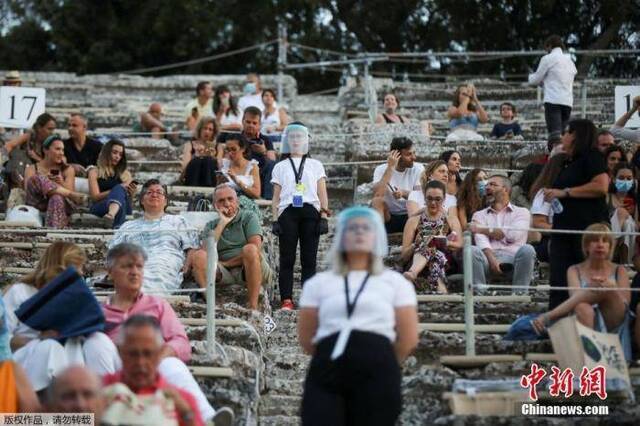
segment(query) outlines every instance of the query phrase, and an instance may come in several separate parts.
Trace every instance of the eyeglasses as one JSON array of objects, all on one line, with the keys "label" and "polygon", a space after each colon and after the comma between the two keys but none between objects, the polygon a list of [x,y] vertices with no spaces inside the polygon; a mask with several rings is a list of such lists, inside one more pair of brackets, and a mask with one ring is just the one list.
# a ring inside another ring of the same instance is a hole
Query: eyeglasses
[{"label": "eyeglasses", "polygon": [[441,203],[443,200],[443,198],[441,197],[434,197],[428,196],[427,195],[426,200],[429,204],[429,202]]},{"label": "eyeglasses", "polygon": [[372,230],[371,226],[368,224],[359,224],[355,223],[357,224],[349,224],[346,228],[346,232],[351,232],[355,233],[362,232],[364,233],[369,232]]},{"label": "eyeglasses", "polygon": [[164,191],[148,191],[144,194],[147,195],[155,195],[159,196],[164,197],[165,195]]}]

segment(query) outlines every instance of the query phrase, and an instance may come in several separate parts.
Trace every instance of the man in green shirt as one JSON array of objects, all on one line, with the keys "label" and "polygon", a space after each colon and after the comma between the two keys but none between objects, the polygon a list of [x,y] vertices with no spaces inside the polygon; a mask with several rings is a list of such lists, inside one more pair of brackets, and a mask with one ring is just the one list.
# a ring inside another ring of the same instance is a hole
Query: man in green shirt
[{"label": "man in green shirt", "polygon": [[204,231],[204,239],[212,229],[213,230],[219,256],[217,280],[223,284],[246,283],[248,291],[248,307],[257,310],[260,287],[263,282],[269,280],[271,276],[271,270],[262,251],[262,230],[258,216],[253,211],[240,210],[236,191],[225,183],[216,187],[213,197],[214,206],[220,216],[206,225]]}]

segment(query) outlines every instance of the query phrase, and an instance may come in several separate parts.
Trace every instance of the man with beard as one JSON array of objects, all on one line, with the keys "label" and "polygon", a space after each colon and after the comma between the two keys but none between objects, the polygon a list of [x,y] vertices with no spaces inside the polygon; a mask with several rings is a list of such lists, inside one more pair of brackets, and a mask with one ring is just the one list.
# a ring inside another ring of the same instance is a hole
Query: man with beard
[{"label": "man with beard", "polygon": [[387,163],[376,167],[373,178],[373,185],[374,197],[371,206],[382,215],[387,233],[402,232],[408,217],[407,208],[407,198],[412,190],[420,190],[420,177],[424,169],[422,164],[415,163],[416,155],[412,140],[404,137],[397,137],[392,140]]},{"label": "man with beard", "polygon": [[[531,219],[531,213],[525,208],[513,206],[510,201],[511,183],[507,176],[495,175],[489,179],[486,189],[486,197],[489,207],[474,213],[469,228],[474,235],[476,245],[473,248],[473,270],[474,284],[486,284],[486,277],[488,273],[499,276],[513,271],[512,282],[514,286],[521,286],[528,287],[533,277],[533,271],[535,260],[535,249],[527,243],[528,229]],[[522,288],[515,291],[522,292]]]}]

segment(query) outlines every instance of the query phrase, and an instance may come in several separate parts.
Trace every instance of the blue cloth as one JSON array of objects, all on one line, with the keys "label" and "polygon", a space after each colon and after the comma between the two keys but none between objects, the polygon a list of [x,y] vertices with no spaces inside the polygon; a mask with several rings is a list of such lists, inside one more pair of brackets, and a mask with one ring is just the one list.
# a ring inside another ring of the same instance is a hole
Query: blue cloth
[{"label": "blue cloth", "polygon": [[105,318],[100,305],[97,300],[75,268],[69,267],[42,288],[34,295],[21,304],[15,312],[17,319],[34,329],[39,331],[50,330],[56,330],[59,334],[58,340],[63,340],[67,338],[88,335],[97,331],[104,331]]},{"label": "blue cloth", "polygon": [[528,314],[520,317],[513,322],[503,340],[508,340],[513,341],[520,340],[531,341],[544,339],[546,337],[537,333],[533,327],[532,322],[540,314]]},{"label": "blue cloth", "polygon": [[469,128],[474,130],[477,129],[479,122],[478,117],[476,113],[472,113],[463,117],[455,118],[450,120],[450,129],[453,130],[457,128],[462,126],[466,128]]},{"label": "blue cloth", "polygon": [[132,208],[130,200],[126,191],[122,185],[115,185],[110,191],[106,198],[93,204],[90,208],[90,213],[96,216],[102,217],[107,214],[111,203],[116,203],[121,206],[113,221],[113,229],[118,228],[125,222],[127,214],[131,214]]},{"label": "blue cloth", "polygon": [[6,310],[1,293],[0,295],[0,362],[7,359],[11,359],[12,356],[11,353],[8,328],[7,327]]},{"label": "blue cloth", "polygon": [[496,123],[493,128],[490,136],[496,138],[501,138],[510,132],[515,136],[522,135],[522,130],[518,122],[514,121],[514,122],[506,124],[507,123]]}]

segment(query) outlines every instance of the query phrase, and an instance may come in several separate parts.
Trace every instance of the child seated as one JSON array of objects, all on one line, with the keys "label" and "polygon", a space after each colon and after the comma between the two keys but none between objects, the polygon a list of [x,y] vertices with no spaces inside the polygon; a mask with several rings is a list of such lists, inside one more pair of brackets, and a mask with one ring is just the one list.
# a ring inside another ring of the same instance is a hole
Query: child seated
[{"label": "child seated", "polygon": [[522,139],[522,130],[518,122],[514,120],[516,113],[516,108],[511,102],[503,102],[500,107],[500,114],[502,121],[495,124],[490,135],[491,138],[500,139]]}]

